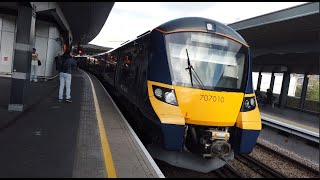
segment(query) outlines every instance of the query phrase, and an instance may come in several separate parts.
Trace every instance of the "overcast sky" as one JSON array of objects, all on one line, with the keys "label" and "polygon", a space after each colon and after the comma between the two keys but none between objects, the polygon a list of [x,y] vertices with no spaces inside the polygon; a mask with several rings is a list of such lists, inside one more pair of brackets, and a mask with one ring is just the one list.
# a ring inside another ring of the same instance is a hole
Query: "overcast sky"
[{"label": "overcast sky", "polygon": [[107,47],[115,48],[123,42],[127,40],[132,40],[137,36],[162,24],[173,19],[184,17],[189,17],[191,16],[209,18],[223,23],[228,24],[265,14],[306,3],[304,2],[116,2],[113,7],[106,22],[98,35],[89,43],[92,44]]}]

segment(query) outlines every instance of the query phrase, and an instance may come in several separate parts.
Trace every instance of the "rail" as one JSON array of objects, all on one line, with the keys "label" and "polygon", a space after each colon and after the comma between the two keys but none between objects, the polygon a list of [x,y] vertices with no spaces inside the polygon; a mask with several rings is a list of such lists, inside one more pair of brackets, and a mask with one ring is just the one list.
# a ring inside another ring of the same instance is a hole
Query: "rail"
[{"label": "rail", "polygon": [[245,178],[244,176],[239,173],[236,169],[229,164],[228,163],[226,164],[222,167],[213,171],[212,172],[217,174],[219,177],[224,178]]},{"label": "rail", "polygon": [[242,154],[237,154],[236,156],[235,154],[235,159],[236,159],[241,162],[245,164],[256,171],[257,172],[263,176],[267,178],[287,178],[286,176],[272,168],[258,160],[248,155]]}]

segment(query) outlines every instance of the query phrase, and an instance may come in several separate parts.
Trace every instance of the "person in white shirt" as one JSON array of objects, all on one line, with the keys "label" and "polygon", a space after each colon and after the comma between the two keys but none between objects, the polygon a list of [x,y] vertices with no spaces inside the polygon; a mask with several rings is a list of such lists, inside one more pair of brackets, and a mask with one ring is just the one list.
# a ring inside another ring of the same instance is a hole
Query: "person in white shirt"
[{"label": "person in white shirt", "polygon": [[30,79],[30,83],[31,81],[38,82],[37,77],[38,61],[38,53],[37,55],[36,50],[37,49],[33,48],[32,57],[31,66]]}]

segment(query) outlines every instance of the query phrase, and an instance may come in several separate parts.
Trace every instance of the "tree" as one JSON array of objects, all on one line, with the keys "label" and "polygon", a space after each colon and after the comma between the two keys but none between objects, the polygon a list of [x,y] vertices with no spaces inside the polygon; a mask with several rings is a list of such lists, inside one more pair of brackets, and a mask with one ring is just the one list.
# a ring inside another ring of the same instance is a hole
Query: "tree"
[{"label": "tree", "polygon": [[[312,75],[309,79],[308,87],[307,88],[306,99],[310,100],[319,101],[319,76],[317,77],[312,77]],[[302,90],[302,86],[297,86],[297,88],[295,94],[296,97],[300,97],[301,95]]]}]

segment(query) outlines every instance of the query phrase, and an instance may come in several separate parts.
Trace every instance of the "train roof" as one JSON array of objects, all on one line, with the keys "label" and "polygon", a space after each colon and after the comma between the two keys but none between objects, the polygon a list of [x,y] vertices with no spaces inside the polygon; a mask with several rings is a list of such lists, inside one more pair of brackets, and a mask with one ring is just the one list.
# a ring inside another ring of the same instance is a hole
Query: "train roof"
[{"label": "train roof", "polygon": [[238,40],[247,45],[248,45],[246,41],[244,40],[242,36],[230,27],[217,21],[211,19],[199,17],[182,17],[184,18],[180,18],[172,20],[162,24],[155,28],[155,29],[159,29],[166,32],[172,31],[183,30],[200,30],[207,31],[207,23],[210,23],[215,25],[215,32],[227,35]]},{"label": "train roof", "polygon": [[[242,36],[230,27],[229,26],[214,20],[206,18],[198,17],[182,17],[184,18],[180,18],[169,21],[160,25],[155,28],[151,30],[159,29],[166,32],[180,30],[202,30],[207,31],[206,23],[216,24],[215,25],[215,32],[227,35],[242,42],[244,44],[248,46],[247,42],[244,40]],[[128,40],[118,46],[118,47],[111,49],[104,53],[108,53],[113,51],[121,47],[134,41],[139,38],[148,34],[152,32],[149,30],[136,37],[136,38],[132,40]]]}]

